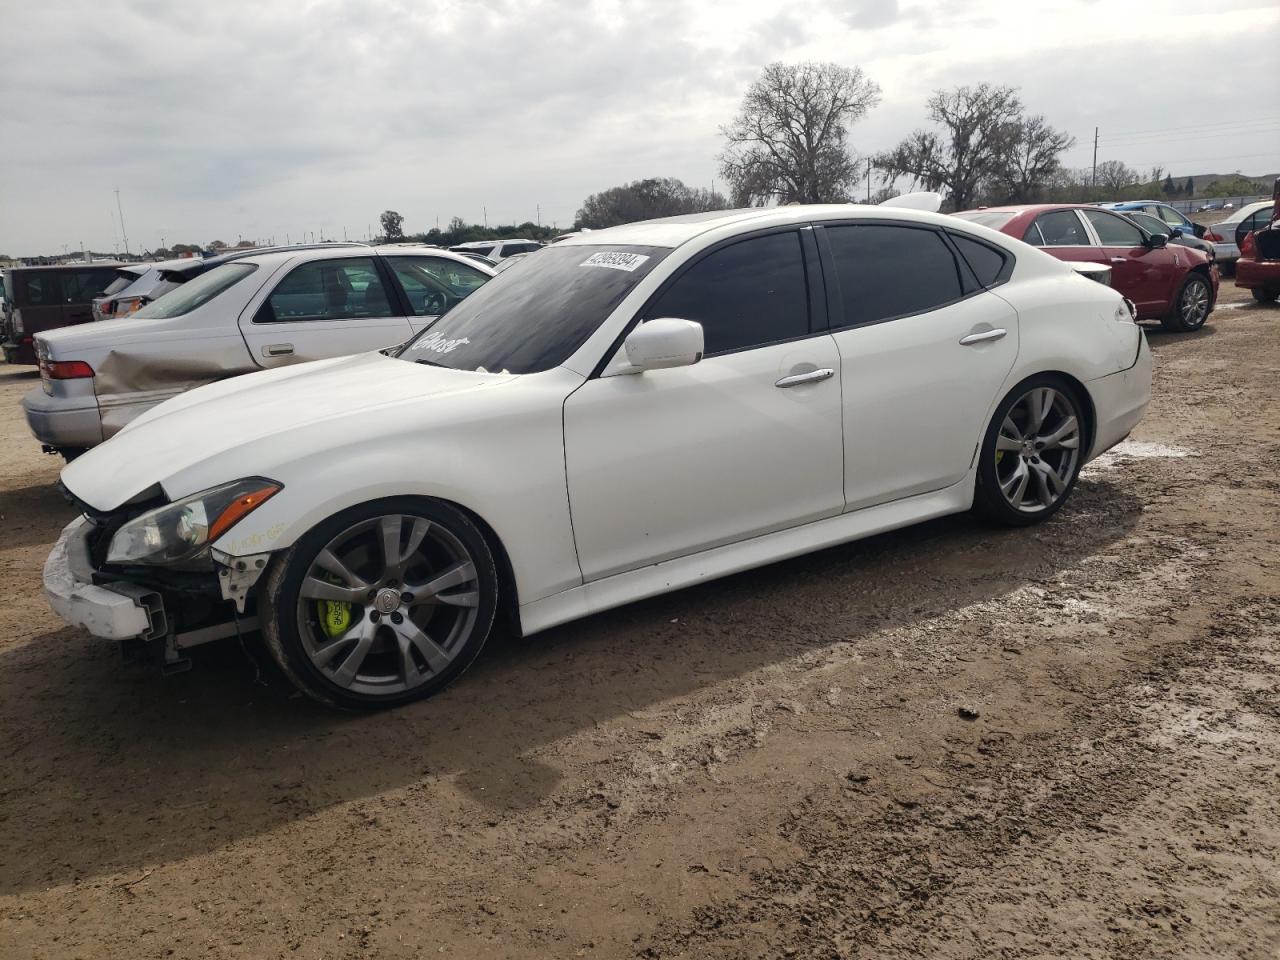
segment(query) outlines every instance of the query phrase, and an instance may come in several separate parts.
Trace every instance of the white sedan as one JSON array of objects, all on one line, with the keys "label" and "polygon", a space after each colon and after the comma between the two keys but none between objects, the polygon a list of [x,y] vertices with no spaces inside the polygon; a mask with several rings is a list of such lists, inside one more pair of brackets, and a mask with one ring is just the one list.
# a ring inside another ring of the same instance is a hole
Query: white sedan
[{"label": "white sedan", "polygon": [[63,470],[63,483],[85,510],[64,532],[45,567],[45,588],[56,612],[96,634],[155,648],[176,668],[190,645],[258,627],[275,659],[301,690],[326,703],[358,708],[403,703],[442,689],[475,659],[500,614],[526,636],[612,606],[971,507],[1009,526],[1041,522],[1063,507],[1085,462],[1122,440],[1140,420],[1149,399],[1152,357],[1123,297],[1020,241],[956,218],[904,209],[835,205],[713,212],[593,231],[544,249],[518,269],[490,281],[401,348],[255,373],[198,389],[162,404]]}]

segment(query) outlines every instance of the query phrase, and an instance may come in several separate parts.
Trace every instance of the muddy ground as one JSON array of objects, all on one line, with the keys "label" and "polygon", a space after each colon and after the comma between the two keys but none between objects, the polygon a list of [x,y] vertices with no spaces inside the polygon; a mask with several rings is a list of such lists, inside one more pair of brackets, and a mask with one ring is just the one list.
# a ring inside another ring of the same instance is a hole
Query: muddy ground
[{"label": "muddy ground", "polygon": [[1200,334],[1150,334],[1157,361],[1155,403],[1132,440],[1088,469],[1068,507],[1043,528],[1000,533],[960,516],[831,550],[613,612],[521,642],[496,643],[464,679],[434,701],[375,716],[336,715],[295,696],[251,643],[201,649],[193,672],[175,677],[120,664],[115,649],[53,619],[40,595],[39,570],[57,531],[73,514],[52,487],[59,465],[30,442],[15,404],[34,376],[0,367],[0,606],[7,628],[0,643],[0,955],[7,957],[583,957],[1276,958],[1280,943],[1280,307],[1256,307],[1226,282],[1223,306]]}]

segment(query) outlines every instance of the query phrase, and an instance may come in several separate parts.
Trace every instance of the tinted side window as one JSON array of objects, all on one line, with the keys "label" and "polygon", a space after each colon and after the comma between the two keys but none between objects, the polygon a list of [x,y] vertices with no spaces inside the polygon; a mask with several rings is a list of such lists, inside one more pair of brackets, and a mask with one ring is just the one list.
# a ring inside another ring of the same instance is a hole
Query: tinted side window
[{"label": "tinted side window", "polygon": [[1167,206],[1162,205],[1158,207],[1158,215],[1166,224],[1177,227],[1189,225],[1189,221],[1179,211]]},{"label": "tinted side window", "polygon": [[[1037,218],[1034,225],[1038,227],[1044,246],[1093,245],[1074,210],[1060,210],[1043,214]],[[1034,242],[1028,238],[1028,242]]]},{"label": "tinted side window", "polygon": [[843,302],[844,316],[833,318],[833,326],[864,324],[934,309],[962,297],[962,288],[958,265],[953,254],[940,235],[933,230],[889,225],[859,224],[826,228]]},{"label": "tinted side window", "polygon": [[1123,246],[1130,247],[1142,245],[1143,240],[1140,230],[1131,223],[1113,214],[1097,210],[1084,210],[1084,214],[1093,226],[1103,246]]},{"label": "tinted side window", "polygon": [[703,325],[706,355],[721,353],[804,336],[809,333],[807,282],[798,233],[788,232],[745,240],[709,254],[686,271],[646,310],[645,319],[676,317],[698,322]]},{"label": "tinted side window", "polygon": [[318,260],[296,267],[277,285],[255,322],[306,321],[391,317],[393,313],[390,302],[372,258],[353,258],[338,260]]},{"label": "tinted side window", "polygon": [[955,233],[949,233],[955,243],[979,282],[985,286],[991,286],[1001,281],[1006,262],[1006,254],[986,244]]},{"label": "tinted side window", "polygon": [[62,304],[62,287],[58,273],[54,271],[22,275],[23,285],[26,294],[20,294],[20,305],[27,306],[46,306]]},{"label": "tinted side window", "polygon": [[86,303],[101,295],[106,288],[115,278],[115,270],[94,269],[88,270],[67,272],[63,279],[65,300],[70,303]]}]

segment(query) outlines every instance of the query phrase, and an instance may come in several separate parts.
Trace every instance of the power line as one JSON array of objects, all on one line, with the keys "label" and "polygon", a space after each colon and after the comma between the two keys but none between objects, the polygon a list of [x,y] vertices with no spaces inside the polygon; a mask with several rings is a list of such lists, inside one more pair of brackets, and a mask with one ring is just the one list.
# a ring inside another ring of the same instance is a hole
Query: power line
[{"label": "power line", "polygon": [[1272,157],[1277,155],[1277,151],[1268,151],[1260,153],[1240,155],[1236,154],[1213,157],[1169,159],[1164,158],[1141,161],[1127,161],[1135,166],[1146,163],[1171,164],[1199,162],[1209,162],[1213,161],[1247,159],[1259,157]]},{"label": "power line", "polygon": [[1212,139],[1220,139],[1227,136],[1236,137],[1243,137],[1272,134],[1280,134],[1280,127],[1275,128],[1258,128],[1246,130],[1230,130],[1212,131],[1196,134],[1167,135],[1159,137],[1152,137],[1137,139],[1130,141],[1115,141],[1101,140],[1102,146],[1117,149],[1125,149],[1164,142],[1172,143],[1177,142],[1187,142]]},{"label": "power line", "polygon": [[1186,126],[1155,129],[1108,135],[1102,139],[1106,141],[1113,140],[1137,139],[1160,135],[1174,135],[1180,132],[1191,131],[1202,131],[1208,129],[1227,127],[1245,127],[1280,122],[1280,117],[1270,117],[1244,120],[1223,121]]}]

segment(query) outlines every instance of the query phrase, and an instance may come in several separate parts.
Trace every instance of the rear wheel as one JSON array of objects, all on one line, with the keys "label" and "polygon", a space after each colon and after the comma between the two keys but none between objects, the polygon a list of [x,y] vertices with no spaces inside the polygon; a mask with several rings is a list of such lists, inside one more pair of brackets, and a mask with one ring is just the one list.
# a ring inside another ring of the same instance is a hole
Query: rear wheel
[{"label": "rear wheel", "polygon": [[974,507],[991,520],[1011,527],[1038,523],[1053,515],[1066,501],[1078,477],[1087,434],[1082,405],[1072,386],[1059,376],[1043,375],[1024,380],[999,406],[986,433],[979,456]]},{"label": "rear wheel", "polygon": [[1177,332],[1191,332],[1203,326],[1209,316],[1212,298],[1210,285],[1204,277],[1197,273],[1191,273],[1184,281],[1172,304],[1170,311],[1161,321],[1165,329]]},{"label": "rear wheel", "polygon": [[1280,295],[1280,288],[1273,289],[1251,288],[1252,297],[1259,303],[1268,303],[1275,302]]},{"label": "rear wheel", "polygon": [[263,635],[276,662],[303,692],[325,703],[357,710],[390,706],[426,697],[445,687],[474,661],[490,633],[497,605],[498,580],[492,553],[482,534],[460,510],[440,501],[400,498],[367,504],[348,510],[317,526],[274,564],[263,594]]}]

